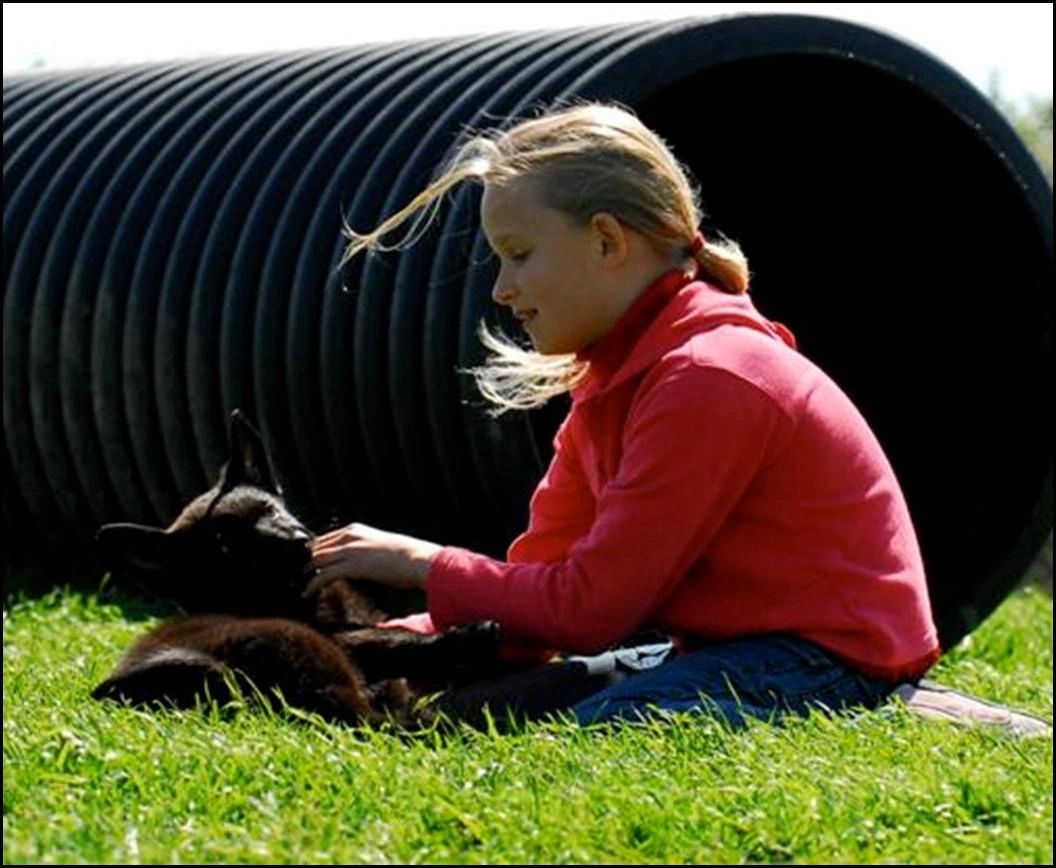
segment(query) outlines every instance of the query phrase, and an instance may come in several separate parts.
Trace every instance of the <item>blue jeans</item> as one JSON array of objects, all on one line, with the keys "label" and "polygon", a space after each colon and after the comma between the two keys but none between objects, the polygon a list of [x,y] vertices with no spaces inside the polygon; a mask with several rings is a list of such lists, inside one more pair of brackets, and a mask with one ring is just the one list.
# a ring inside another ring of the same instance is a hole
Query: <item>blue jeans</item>
[{"label": "blue jeans", "polygon": [[806,715],[811,708],[835,710],[848,706],[878,707],[891,694],[898,683],[870,678],[848,667],[811,642],[795,636],[774,634],[720,642],[674,657],[654,668],[637,672],[573,705],[570,712],[582,725],[617,720],[640,720],[660,712],[698,710],[721,714],[733,727],[744,727],[747,716],[769,720],[786,713]]}]

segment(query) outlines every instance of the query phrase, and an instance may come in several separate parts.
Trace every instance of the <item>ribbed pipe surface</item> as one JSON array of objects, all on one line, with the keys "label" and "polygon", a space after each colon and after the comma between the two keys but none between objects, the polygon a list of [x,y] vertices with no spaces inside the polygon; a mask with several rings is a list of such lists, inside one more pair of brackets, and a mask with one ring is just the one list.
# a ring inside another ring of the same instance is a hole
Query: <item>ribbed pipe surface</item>
[{"label": "ribbed pipe surface", "polygon": [[496,267],[478,227],[479,187],[458,189],[422,242],[400,254],[362,256],[339,274],[341,216],[357,229],[371,228],[422,188],[466,126],[483,127],[571,96],[620,100],[665,137],[701,183],[711,223],[739,241],[749,256],[757,305],[795,330],[802,349],[835,377],[868,417],[896,468],[917,523],[944,645],[964,635],[1008,593],[1052,527],[1052,307],[1052,193],[1036,164],[1002,117],[972,85],[927,53],[885,34],[844,22],[801,16],[768,15],[385,44],[349,49],[4,77],[4,514],[7,551],[49,540],[76,549],[106,520],[168,522],[187,499],[206,487],[225,455],[224,418],[238,406],[265,432],[294,508],[317,526],[355,518],[499,554],[525,521],[528,498],[550,455],[550,438],[566,405],[490,421],[463,370],[482,360],[475,332],[480,319],[516,328],[488,299]]}]

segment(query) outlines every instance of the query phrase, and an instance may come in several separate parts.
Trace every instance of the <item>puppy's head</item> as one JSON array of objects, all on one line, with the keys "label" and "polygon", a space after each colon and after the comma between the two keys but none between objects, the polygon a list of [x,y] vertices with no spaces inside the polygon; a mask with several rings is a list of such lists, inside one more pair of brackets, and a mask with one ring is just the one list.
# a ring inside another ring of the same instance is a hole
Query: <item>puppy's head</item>
[{"label": "puppy's head", "polygon": [[213,611],[235,614],[292,614],[299,604],[304,582],[302,572],[310,557],[311,533],[286,509],[263,440],[238,410],[232,413],[229,429],[230,456],[213,488],[192,500],[168,528],[125,523],[104,525],[96,535],[110,569],[158,593],[173,598],[190,612]]}]

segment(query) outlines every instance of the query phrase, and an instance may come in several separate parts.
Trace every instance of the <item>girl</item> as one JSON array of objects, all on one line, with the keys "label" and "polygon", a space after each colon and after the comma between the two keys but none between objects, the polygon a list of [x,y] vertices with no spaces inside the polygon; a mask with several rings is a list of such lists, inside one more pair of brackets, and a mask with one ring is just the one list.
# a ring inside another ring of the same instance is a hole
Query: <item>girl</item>
[{"label": "girl", "polygon": [[563,108],[465,142],[436,180],[407,207],[367,235],[352,234],[345,260],[366,248],[381,249],[380,238],[463,179],[484,184],[480,222],[501,264],[492,299],[510,308],[531,338],[533,353],[484,334],[494,358],[475,374],[484,395],[501,409],[537,407],[557,393],[571,392],[572,408],[555,437],[553,460],[531,501],[529,528],[511,544],[505,561],[355,524],[320,537],[314,544],[310,591],[340,576],[426,591],[430,629],[487,619],[499,622],[506,637],[579,653],[597,653],[641,629],[656,629],[675,638],[678,655],[575,704],[571,713],[582,722],[641,716],[649,709],[717,708],[733,723],[782,711],[881,702],[900,681],[920,676],[940,656],[920,553],[903,494],[877,440],[846,395],[796,348],[789,330],[762,317],[749,299],[747,262],[735,243],[702,236],[697,192],[662,139],[621,106],[589,104]]}]

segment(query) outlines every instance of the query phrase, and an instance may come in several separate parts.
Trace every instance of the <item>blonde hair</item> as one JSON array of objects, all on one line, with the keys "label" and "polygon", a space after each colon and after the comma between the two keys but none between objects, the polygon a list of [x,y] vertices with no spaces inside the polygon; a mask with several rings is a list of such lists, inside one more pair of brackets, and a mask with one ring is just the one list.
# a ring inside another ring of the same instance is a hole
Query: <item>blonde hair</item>
[{"label": "blonde hair", "polygon": [[[628,108],[616,104],[591,102],[555,108],[511,126],[472,133],[463,139],[429,185],[407,205],[368,233],[360,234],[345,225],[344,231],[350,242],[341,261],[342,266],[362,250],[395,251],[413,244],[434,219],[445,193],[464,180],[499,186],[529,176],[547,206],[568,215],[576,224],[587,225],[593,215],[604,210],[643,235],[660,252],[694,257],[701,278],[734,295],[748,291],[750,270],[738,244],[725,238],[706,238],[702,247],[692,249],[701,215],[699,192],[662,138],[643,124]],[[478,333],[490,356],[482,367],[470,370],[495,416],[512,409],[532,409],[578,385],[587,373],[587,365],[573,355],[545,355],[521,347],[508,338],[491,333],[481,321]],[[426,208],[399,244],[384,246],[381,239],[422,209]]]}]

